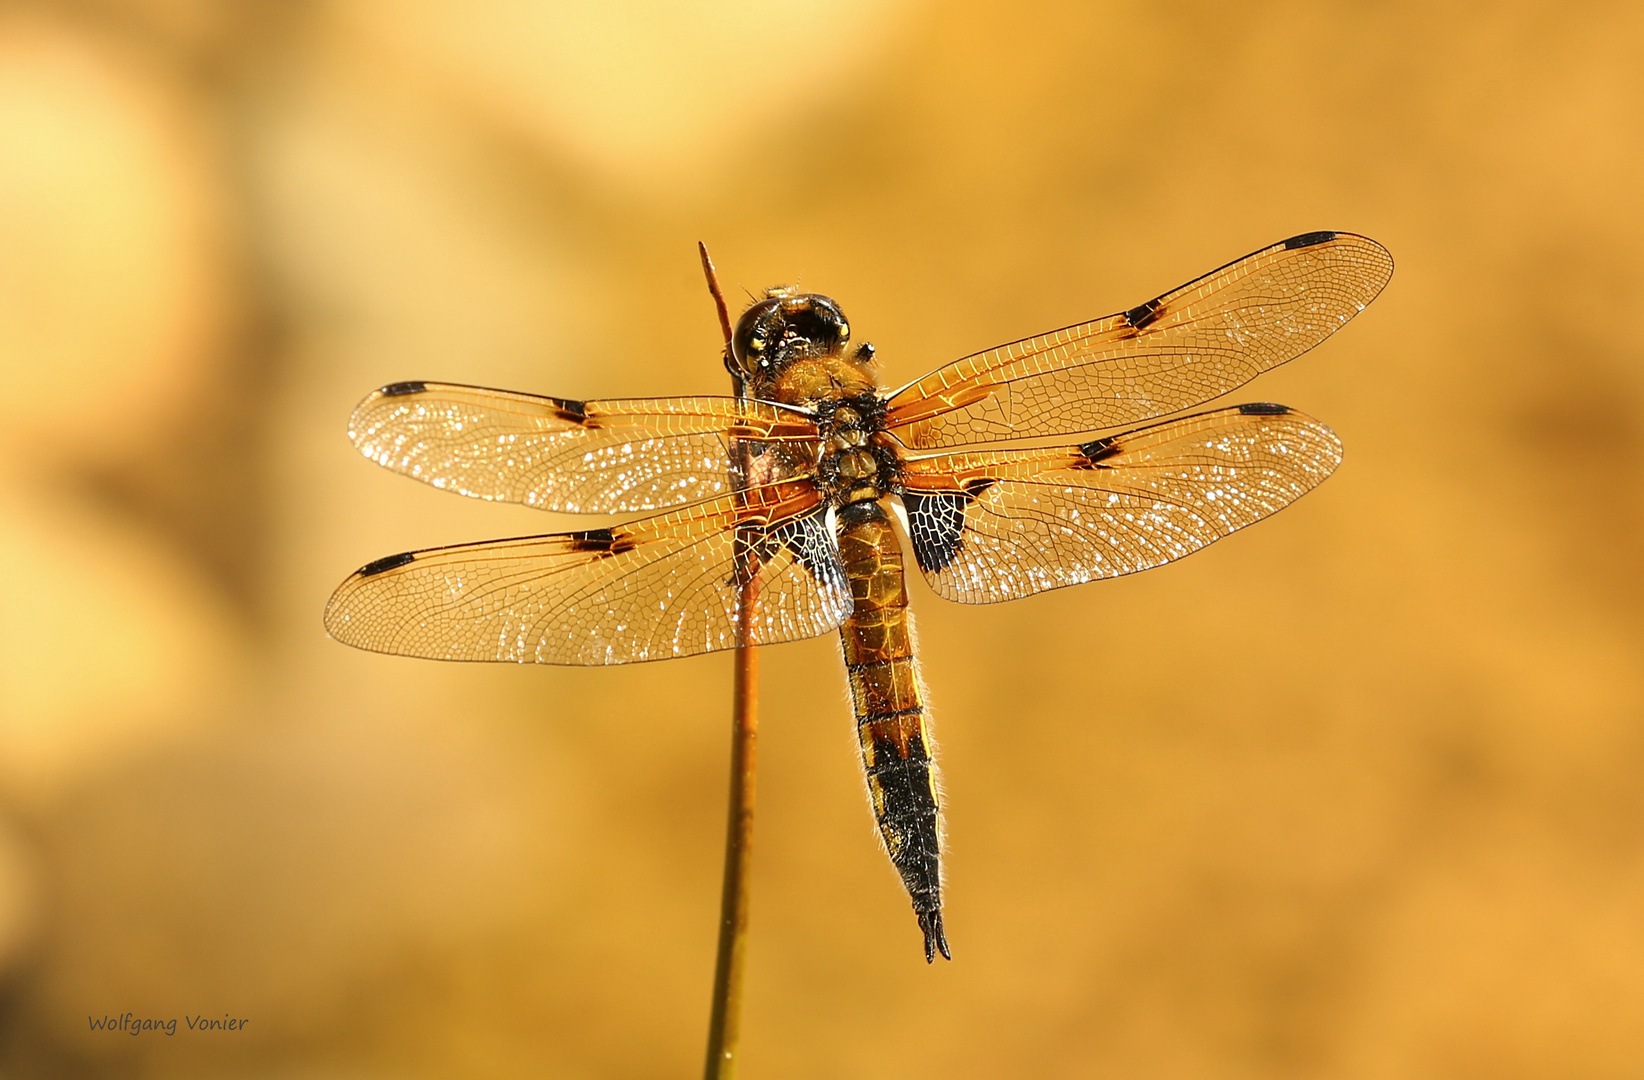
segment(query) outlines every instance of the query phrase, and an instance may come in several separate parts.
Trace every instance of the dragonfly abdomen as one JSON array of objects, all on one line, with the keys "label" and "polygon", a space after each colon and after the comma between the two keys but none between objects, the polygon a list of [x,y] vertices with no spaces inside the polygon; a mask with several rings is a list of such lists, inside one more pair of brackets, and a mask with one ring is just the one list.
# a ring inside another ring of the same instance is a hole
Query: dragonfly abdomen
[{"label": "dragonfly abdomen", "polygon": [[949,957],[941,916],[940,809],[933,750],[925,714],[924,697],[914,654],[901,548],[884,511],[875,501],[848,504],[838,510],[838,534],[844,567],[853,592],[854,610],[840,630],[865,772],[876,820],[888,853],[908,891],[925,938],[927,961],[938,951]]}]

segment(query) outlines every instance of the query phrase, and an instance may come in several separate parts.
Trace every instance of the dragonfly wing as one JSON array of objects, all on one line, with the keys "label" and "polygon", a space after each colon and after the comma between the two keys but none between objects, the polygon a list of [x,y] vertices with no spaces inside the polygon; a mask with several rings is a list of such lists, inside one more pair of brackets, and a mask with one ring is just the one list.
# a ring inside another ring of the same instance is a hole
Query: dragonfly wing
[{"label": "dragonfly wing", "polygon": [[324,624],[335,638],[363,649],[422,658],[597,665],[656,660],[732,648],[739,644],[739,584],[752,576],[758,596],[747,644],[768,644],[812,637],[839,627],[851,609],[851,594],[820,495],[808,482],[761,487],[608,529],[518,538],[405,553],[372,562],[342,583],[327,605]]},{"label": "dragonfly wing", "polygon": [[1137,422],[1189,408],[1219,396],[1314,347],[1372,301],[1392,276],[1392,257],[1376,242],[1348,232],[1308,233],[1274,244],[1129,311],[1009,344],[953,362],[890,396],[886,426],[912,449],[933,448],[1086,432]]},{"label": "dragonfly wing", "polygon": [[451,384],[414,382],[385,386],[362,401],[350,418],[349,435],[362,454],[386,467],[442,489],[489,500],[521,503],[549,510],[598,513],[647,511],[688,504],[730,492],[736,485],[736,441],[794,446],[816,438],[816,428],[804,412],[765,402],[715,397],[578,401]]},{"label": "dragonfly wing", "polygon": [[948,454],[912,459],[906,464],[904,501],[914,555],[932,588],[946,599],[967,603],[997,603],[1052,589],[1144,570],[1186,556],[1288,505],[1326,478],[1341,461],[1341,444],[1328,426],[1282,405],[1251,404],[1193,415],[1071,447]]}]

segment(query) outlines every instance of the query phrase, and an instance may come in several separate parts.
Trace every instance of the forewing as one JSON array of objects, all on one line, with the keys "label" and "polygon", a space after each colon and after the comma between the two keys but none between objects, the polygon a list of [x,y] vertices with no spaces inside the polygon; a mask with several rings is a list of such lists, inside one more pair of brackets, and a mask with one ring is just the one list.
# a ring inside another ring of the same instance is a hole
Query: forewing
[{"label": "forewing", "polygon": [[[815,427],[804,413],[764,402],[714,397],[579,401],[450,384],[414,382],[395,384],[374,392],[357,407],[350,420],[349,435],[362,453],[383,466],[440,488],[479,498],[571,512],[614,513],[662,509],[711,498],[738,488],[733,441],[796,446],[817,437]],[[807,454],[784,454],[784,459],[807,460]]]},{"label": "forewing", "polygon": [[1322,232],[1297,236],[1257,252],[1127,312],[1006,345],[953,362],[891,396],[886,424],[908,446],[919,449],[1088,432],[1163,416],[1213,399],[1314,347],[1372,301],[1390,279],[1392,257],[1376,242],[1350,233]]},{"label": "forewing", "polygon": [[605,665],[679,657],[735,647],[739,642],[739,582],[753,575],[757,597],[747,643],[768,644],[817,636],[839,626],[851,609],[851,596],[822,501],[813,486],[801,483],[760,487],[614,528],[461,545],[391,556],[363,567],[340,586],[326,607],[325,626],[338,640],[367,650],[435,659]]},{"label": "forewing", "polygon": [[1192,553],[1288,505],[1326,478],[1341,461],[1341,444],[1328,426],[1283,406],[1255,404],[1197,414],[1072,447],[949,454],[913,459],[906,464],[904,501],[914,554],[932,588],[944,598],[965,603],[991,603],[1151,568]]}]

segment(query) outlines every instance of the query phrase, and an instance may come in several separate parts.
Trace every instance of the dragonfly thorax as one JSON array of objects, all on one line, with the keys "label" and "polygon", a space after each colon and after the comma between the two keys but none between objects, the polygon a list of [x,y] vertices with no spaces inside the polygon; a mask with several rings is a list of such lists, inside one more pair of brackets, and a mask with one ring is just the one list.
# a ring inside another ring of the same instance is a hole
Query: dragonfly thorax
[{"label": "dragonfly thorax", "polygon": [[882,433],[885,411],[884,401],[872,391],[851,396],[826,399],[816,404],[818,430],[822,437],[817,472],[819,485],[838,505],[879,499],[894,488],[899,460],[893,440]]}]

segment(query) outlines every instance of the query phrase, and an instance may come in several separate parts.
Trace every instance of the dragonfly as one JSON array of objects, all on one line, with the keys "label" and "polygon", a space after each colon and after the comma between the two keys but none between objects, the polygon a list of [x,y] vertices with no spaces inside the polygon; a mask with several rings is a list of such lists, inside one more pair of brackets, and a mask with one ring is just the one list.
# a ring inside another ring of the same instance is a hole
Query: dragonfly
[{"label": "dragonfly", "polygon": [[786,287],[770,289],[739,316],[725,353],[737,395],[583,401],[423,380],[390,384],[372,393],[353,411],[348,432],[359,452],[380,465],[445,491],[561,512],[611,515],[656,512],[621,525],[403,552],[361,566],[331,596],[323,621],[334,638],[369,651],[444,660],[599,666],[652,661],[839,633],[870,801],[882,842],[913,904],[928,961],[951,957],[943,919],[941,800],[908,600],[903,537],[931,590],[949,601],[985,605],[1141,571],[1184,557],[1285,507],[1329,477],[1342,459],[1341,442],[1327,425],[1285,405],[1255,401],[1188,413],[1320,344],[1372,301],[1389,281],[1394,261],[1379,243],[1348,232],[1320,231],[1289,237],[1127,310],[965,356],[897,389],[881,389],[874,345],[859,342],[835,299]]}]

